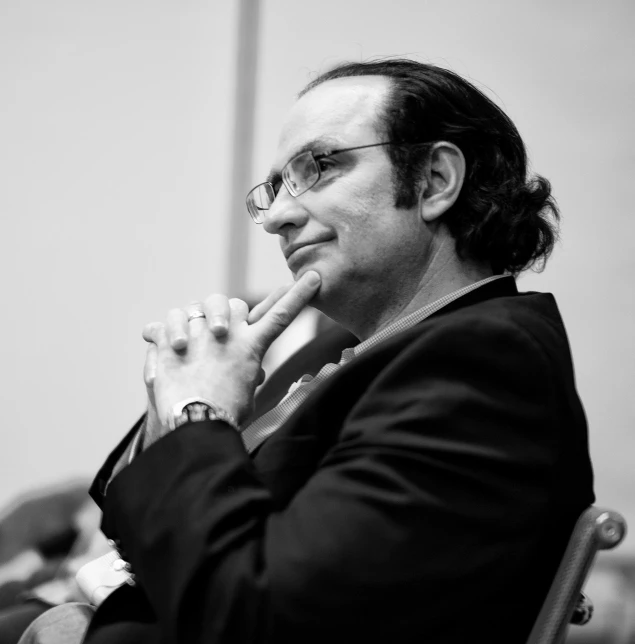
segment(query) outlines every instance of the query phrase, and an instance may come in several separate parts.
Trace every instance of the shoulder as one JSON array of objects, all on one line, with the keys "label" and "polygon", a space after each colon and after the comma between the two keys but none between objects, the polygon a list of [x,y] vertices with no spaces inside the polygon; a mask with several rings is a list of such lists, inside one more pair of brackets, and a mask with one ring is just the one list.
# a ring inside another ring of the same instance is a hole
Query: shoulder
[{"label": "shoulder", "polygon": [[382,391],[397,398],[428,399],[426,392],[435,397],[464,396],[468,389],[473,393],[478,390],[496,398],[533,400],[547,403],[561,386],[572,379],[573,371],[563,324],[552,296],[532,293],[491,299],[438,313],[370,350],[368,356],[361,355],[356,368],[357,374],[373,371],[373,376],[368,376],[366,391],[362,398],[375,397]]},{"label": "shoulder", "polygon": [[569,352],[569,348],[565,328],[554,298],[551,294],[539,293],[519,293],[512,296],[492,298],[463,307],[438,312],[412,329],[412,349],[440,351],[462,354],[481,354],[485,352],[496,352],[502,357],[517,352],[542,355],[545,360],[554,352]]}]

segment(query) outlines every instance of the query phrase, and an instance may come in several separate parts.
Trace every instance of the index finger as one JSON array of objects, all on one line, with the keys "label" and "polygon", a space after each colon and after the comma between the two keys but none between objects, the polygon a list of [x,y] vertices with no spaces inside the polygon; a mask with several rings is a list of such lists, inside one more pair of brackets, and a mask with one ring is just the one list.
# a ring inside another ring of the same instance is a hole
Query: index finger
[{"label": "index finger", "polygon": [[257,330],[257,342],[262,354],[268,349],[271,344],[291,323],[316,294],[321,284],[321,279],[318,273],[314,271],[307,271],[281,298],[277,300],[258,322],[251,326]]},{"label": "index finger", "polygon": [[278,288],[267,296],[266,298],[254,306],[249,313],[247,321],[250,325],[260,320],[271,307],[284,295],[291,289],[294,284],[292,283],[288,283]]}]

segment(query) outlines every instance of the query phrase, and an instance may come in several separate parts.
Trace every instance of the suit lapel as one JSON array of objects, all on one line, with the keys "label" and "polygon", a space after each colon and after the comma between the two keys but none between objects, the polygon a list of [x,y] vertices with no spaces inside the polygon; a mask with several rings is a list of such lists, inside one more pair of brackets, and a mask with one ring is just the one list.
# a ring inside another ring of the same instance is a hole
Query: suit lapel
[{"label": "suit lapel", "polygon": [[[513,278],[509,277],[491,282],[457,299],[413,327],[395,335],[380,343],[343,367],[318,387],[285,423],[252,454],[255,466],[263,480],[272,493],[276,503],[283,507],[314,472],[325,453],[335,442],[350,408],[363,394],[377,374],[399,353],[409,344],[421,336],[423,325],[459,309],[494,298],[519,295]],[[316,338],[307,349],[315,354],[321,338]],[[291,359],[304,360],[302,350]],[[328,361],[339,361],[339,357]]]},{"label": "suit lapel", "polygon": [[324,332],[301,348],[275,371],[258,392],[255,402],[255,409],[252,420],[259,418],[277,405],[286,394],[291,384],[306,374],[315,376],[326,363],[336,363],[340,361],[343,350],[355,346],[359,341],[355,336],[341,327],[335,327]]}]

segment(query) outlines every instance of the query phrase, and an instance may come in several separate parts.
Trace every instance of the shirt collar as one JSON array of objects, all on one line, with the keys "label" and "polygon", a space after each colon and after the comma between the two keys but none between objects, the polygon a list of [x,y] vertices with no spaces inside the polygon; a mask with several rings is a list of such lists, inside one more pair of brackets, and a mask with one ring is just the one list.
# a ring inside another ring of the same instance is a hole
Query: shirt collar
[{"label": "shirt collar", "polygon": [[471,292],[484,285],[502,278],[509,277],[507,274],[491,276],[450,293],[433,302],[426,305],[402,318],[397,319],[389,325],[356,346],[343,351],[340,364],[344,364],[379,343],[393,336],[414,326],[448,304],[468,293]]}]

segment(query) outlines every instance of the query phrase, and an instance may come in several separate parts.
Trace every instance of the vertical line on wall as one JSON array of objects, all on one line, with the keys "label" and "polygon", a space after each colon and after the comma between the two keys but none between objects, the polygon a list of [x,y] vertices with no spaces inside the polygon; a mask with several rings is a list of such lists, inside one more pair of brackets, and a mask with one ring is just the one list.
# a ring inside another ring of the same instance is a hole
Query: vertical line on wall
[{"label": "vertical line on wall", "polygon": [[246,296],[249,229],[251,222],[245,206],[245,196],[250,187],[253,150],[259,22],[259,0],[239,0],[238,27],[234,105],[234,128],[231,153],[232,157],[229,238],[227,261],[227,292],[232,297],[242,297]]}]

